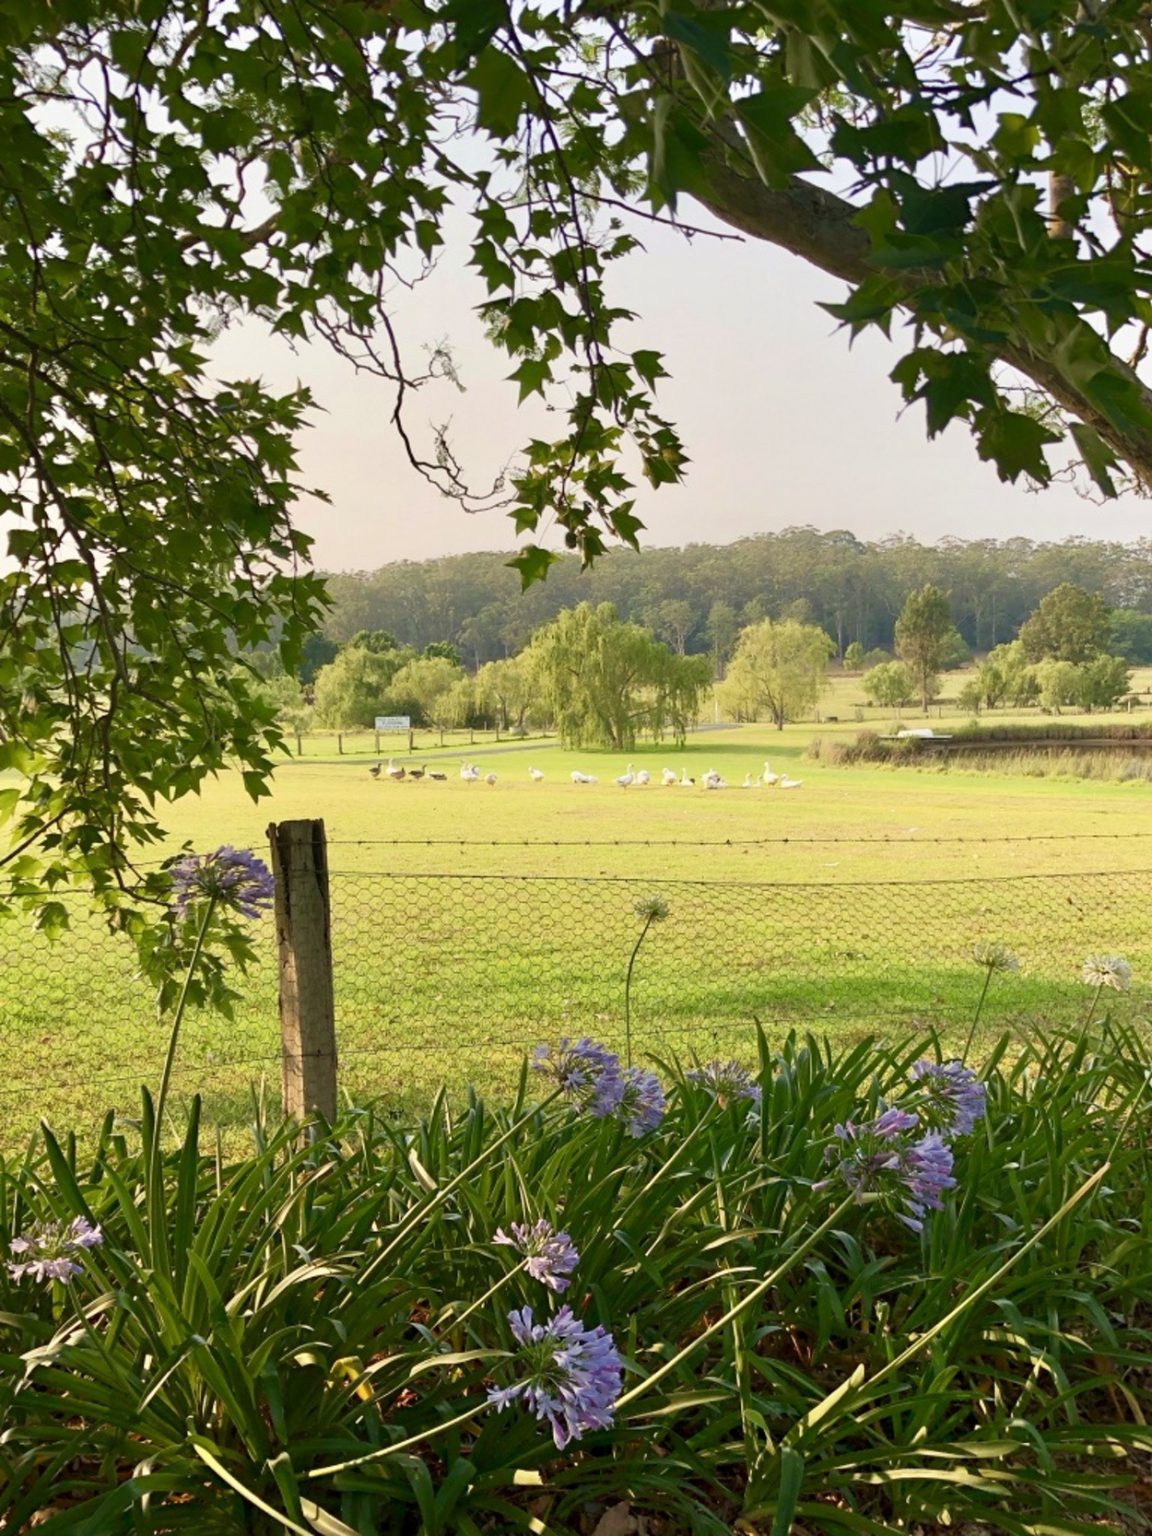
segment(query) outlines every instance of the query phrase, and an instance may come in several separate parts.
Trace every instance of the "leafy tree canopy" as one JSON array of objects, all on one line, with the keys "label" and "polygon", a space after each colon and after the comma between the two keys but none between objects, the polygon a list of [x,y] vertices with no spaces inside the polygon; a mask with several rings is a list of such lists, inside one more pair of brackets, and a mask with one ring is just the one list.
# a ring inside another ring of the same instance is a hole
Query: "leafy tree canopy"
[{"label": "leafy tree canopy", "polygon": [[1082,664],[1106,649],[1111,630],[1111,616],[1107,604],[1101,596],[1070,583],[1063,583],[1043,598],[1035,612],[1021,627],[1019,641],[1029,659],[1035,661],[1050,659]]},{"label": "leafy tree canopy", "polygon": [[828,659],[835,646],[823,629],[791,619],[776,621],[768,619],[743,629],[725,679],[716,692],[730,714],[755,720],[766,715],[779,728],[815,703],[827,685],[826,671]]},{"label": "leafy tree canopy", "polygon": [[711,664],[706,657],[678,657],[640,625],[622,623],[609,603],[594,608],[586,603],[564,612],[538,632],[522,659],[545,710],[553,720],[565,745],[630,749],[642,731],[659,740],[668,732],[681,743],[711,680]]},{"label": "leafy tree canopy", "polygon": [[908,667],[903,662],[885,661],[869,669],[862,680],[862,689],[869,701],[879,706],[898,709],[910,703],[916,694],[916,684]]},{"label": "leafy tree canopy", "polygon": [[924,709],[938,692],[938,674],[956,652],[960,638],[953,624],[949,596],[934,585],[929,584],[909,594],[896,625],[895,634],[897,652],[908,667]]},{"label": "leafy tree canopy", "polygon": [[423,656],[408,661],[395,673],[389,685],[385,701],[389,713],[408,714],[417,722],[445,728],[458,723],[459,695],[445,708],[445,698],[456,684],[465,681],[461,668],[444,656]]},{"label": "leafy tree canopy", "polygon": [[346,642],[348,648],[359,648],[377,654],[384,654],[398,649],[399,643],[396,637],[389,631],[381,629],[361,629],[352,635]]},{"label": "leafy tree canopy", "polygon": [[1152,614],[1137,612],[1129,610],[1114,610],[1110,616],[1110,626],[1108,644],[1109,651],[1136,665],[1152,665]]},{"label": "leafy tree canopy", "polygon": [[378,652],[359,646],[346,646],[333,661],[319,670],[314,687],[315,716],[319,724],[337,729],[367,728],[372,726],[376,716],[388,712],[385,706],[395,675],[414,657],[412,651],[396,650]]}]

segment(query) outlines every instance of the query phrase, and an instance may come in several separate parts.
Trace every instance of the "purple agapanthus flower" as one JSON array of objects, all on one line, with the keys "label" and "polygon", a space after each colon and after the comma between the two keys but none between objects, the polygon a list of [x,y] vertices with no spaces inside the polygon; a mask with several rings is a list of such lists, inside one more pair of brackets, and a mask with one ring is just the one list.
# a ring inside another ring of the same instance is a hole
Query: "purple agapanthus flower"
[{"label": "purple agapanthus flower", "polygon": [[498,1227],[493,1238],[496,1243],[513,1247],[526,1257],[526,1272],[559,1294],[571,1285],[568,1277],[579,1263],[579,1255],[567,1232],[556,1232],[548,1221],[541,1219],[531,1225],[524,1223],[511,1223],[511,1236]]},{"label": "purple agapanthus flower", "polygon": [[534,1069],[553,1079],[569,1098],[597,1118],[604,1118],[619,1110],[624,1094],[624,1082],[620,1058],[606,1047],[586,1036],[573,1042],[566,1037],[560,1041],[555,1053],[546,1045],[540,1045],[535,1050],[532,1063]]},{"label": "purple agapanthus flower", "polygon": [[712,1060],[700,1068],[691,1070],[686,1073],[687,1080],[707,1089],[721,1106],[747,1101],[758,1103],[762,1100],[762,1090],[750,1071],[733,1060]]},{"label": "purple agapanthus flower", "polygon": [[621,1118],[625,1120],[630,1135],[637,1138],[658,1127],[664,1115],[666,1106],[663,1088],[658,1077],[653,1072],[630,1066],[622,1074],[622,1092],[618,1108]]},{"label": "purple agapanthus flower", "polygon": [[204,855],[187,855],[171,868],[173,909],[179,917],[184,917],[192,905],[211,899],[247,918],[256,919],[272,906],[274,891],[274,877],[263,861],[250,851],[225,846]]},{"label": "purple agapanthus flower", "polygon": [[908,1190],[906,1201],[910,1214],[898,1216],[901,1220],[915,1231],[923,1230],[923,1217],[927,1211],[942,1208],[941,1196],[945,1190],[955,1187],[956,1181],[953,1175],[953,1155],[950,1147],[937,1132],[931,1132],[908,1148],[902,1164],[901,1177]]},{"label": "purple agapanthus flower", "polygon": [[509,1386],[490,1388],[487,1399],[499,1412],[519,1400],[542,1421],[548,1421],[558,1450],[592,1430],[610,1427],[622,1379],[622,1362],[611,1335],[600,1325],[587,1330],[566,1304],[546,1323],[535,1323],[531,1306],[509,1312],[509,1321],[514,1338],[519,1346],[514,1365],[521,1379]]},{"label": "purple agapanthus flower", "polygon": [[970,1134],[986,1110],[987,1089],[975,1072],[956,1059],[942,1064],[921,1058],[911,1069],[910,1076],[921,1092],[916,1101],[922,1117],[929,1126],[947,1136],[964,1136]]},{"label": "purple agapanthus flower", "polygon": [[916,1232],[922,1230],[924,1213],[930,1209],[940,1209],[943,1190],[954,1187],[952,1150],[938,1133],[932,1132],[913,1142],[910,1133],[920,1128],[918,1117],[897,1108],[886,1109],[873,1122],[861,1125],[850,1120],[834,1128],[834,1133],[845,1145],[843,1157],[830,1147],[826,1157],[837,1164],[837,1172],[848,1188],[858,1195],[877,1194],[893,1206],[897,1217]]},{"label": "purple agapanthus flower", "polygon": [[36,1224],[10,1242],[10,1251],[16,1258],[7,1264],[10,1277],[18,1281],[27,1276],[43,1282],[54,1280],[66,1281],[82,1273],[82,1265],[76,1261],[80,1253],[98,1246],[104,1241],[100,1226],[94,1226],[85,1217],[77,1217],[67,1226],[57,1223]]}]

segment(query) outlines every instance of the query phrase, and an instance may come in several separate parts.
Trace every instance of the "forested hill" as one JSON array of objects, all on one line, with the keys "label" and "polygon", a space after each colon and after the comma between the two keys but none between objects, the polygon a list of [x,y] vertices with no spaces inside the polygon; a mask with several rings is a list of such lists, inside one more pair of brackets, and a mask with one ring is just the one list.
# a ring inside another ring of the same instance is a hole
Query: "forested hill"
[{"label": "forested hill", "polygon": [[521,596],[518,574],[507,567],[508,553],[477,553],[386,565],[374,572],[330,574],[328,583],[336,604],[326,630],[337,643],[362,630],[389,630],[400,642],[421,648],[433,641],[452,640],[469,667],[516,652],[537,626],[582,600],[613,602],[622,618],[643,622],[679,651],[727,650],[739,626],[762,617],[793,614],[823,625],[841,649],[857,640],[867,649],[892,646],[894,622],[909,592],[929,581],[950,592],[953,617],[969,647],[982,651],[1011,638],[1043,596],[1064,581],[1102,593],[1111,606],[1152,611],[1152,539],[1129,545],[1078,539],[1055,543],[946,540],[930,546],[902,536],[867,543],[844,531],[824,533],[802,526],[724,544],[611,553],[582,575],[576,556],[563,558],[546,579]]}]

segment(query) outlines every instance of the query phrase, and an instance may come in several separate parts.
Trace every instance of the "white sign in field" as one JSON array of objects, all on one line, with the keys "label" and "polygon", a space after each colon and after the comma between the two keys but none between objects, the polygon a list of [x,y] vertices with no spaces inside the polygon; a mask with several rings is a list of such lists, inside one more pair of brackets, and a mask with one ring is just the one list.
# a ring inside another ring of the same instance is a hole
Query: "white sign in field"
[{"label": "white sign in field", "polygon": [[411,726],[411,716],[380,716],[375,718],[375,730],[379,732],[400,731],[408,731]]}]

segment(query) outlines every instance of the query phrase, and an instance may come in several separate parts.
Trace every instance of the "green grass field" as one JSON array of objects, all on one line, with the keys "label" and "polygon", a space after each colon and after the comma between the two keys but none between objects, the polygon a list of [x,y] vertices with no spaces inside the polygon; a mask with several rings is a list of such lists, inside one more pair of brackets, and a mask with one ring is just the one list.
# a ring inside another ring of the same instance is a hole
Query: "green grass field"
[{"label": "green grass field", "polygon": [[[1091,999],[1076,977],[1085,953],[1125,952],[1138,970],[1132,996],[1115,1000],[1128,1016],[1142,1011],[1152,970],[1152,825],[1148,784],[882,768],[826,768],[803,760],[815,725],[701,730],[684,749],[640,747],[630,757],[658,782],[642,789],[615,786],[626,757],[541,743],[460,745],[496,785],[459,780],[460,749],[414,756],[449,773],[446,783],[373,780],[367,755],[307,756],[279,770],[273,798],[254,805],[228,776],[171,810],[172,846],[265,845],[270,820],[323,816],[330,840],[341,1078],[349,1093],[418,1101],[442,1080],[507,1084],[523,1047],[563,1031],[621,1039],[624,970],[639,928],[634,902],[658,890],[670,904],[669,920],[653,928],[635,969],[634,1024],[641,1051],[747,1051],[755,1016],[778,1036],[794,1024],[847,1034],[902,1031],[936,1020],[962,1040],[982,979],[967,955],[978,939],[1004,939],[1020,952],[1024,973],[995,981],[985,1016],[989,1031],[1075,1016]],[[124,948],[102,935],[78,904],[74,933],[53,947],[13,921],[0,956],[0,1027],[8,1068],[0,1099],[8,1143],[46,1112],[56,1124],[86,1126],[108,1104],[129,1112],[141,1078],[156,1078],[164,1035]],[[180,1088],[205,1090],[210,1114],[225,1125],[245,1117],[250,1082],[267,1074],[269,1093],[277,1092],[275,975],[269,962],[245,981],[236,1020],[193,1018],[182,1047]],[[853,679],[840,679],[821,711],[842,716],[821,730],[854,731]],[[715,767],[732,786],[720,792],[659,786],[664,766],[696,777]],[[767,759],[804,783],[796,791],[739,787]],[[598,785],[572,785],[574,767],[599,776]]]}]

